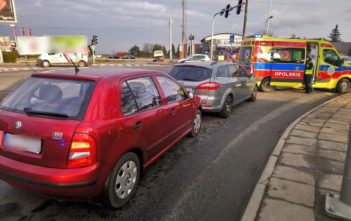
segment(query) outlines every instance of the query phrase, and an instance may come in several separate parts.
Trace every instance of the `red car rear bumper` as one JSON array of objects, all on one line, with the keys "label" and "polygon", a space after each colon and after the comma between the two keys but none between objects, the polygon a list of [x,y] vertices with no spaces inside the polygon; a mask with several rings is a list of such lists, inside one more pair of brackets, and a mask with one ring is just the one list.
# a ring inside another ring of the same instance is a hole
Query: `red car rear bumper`
[{"label": "red car rear bumper", "polygon": [[0,178],[12,185],[46,195],[53,196],[59,198],[93,198],[99,196],[103,182],[98,182],[98,172],[101,165],[97,163],[92,166],[74,169],[65,169],[47,168],[21,162],[1,156],[0,157]]}]

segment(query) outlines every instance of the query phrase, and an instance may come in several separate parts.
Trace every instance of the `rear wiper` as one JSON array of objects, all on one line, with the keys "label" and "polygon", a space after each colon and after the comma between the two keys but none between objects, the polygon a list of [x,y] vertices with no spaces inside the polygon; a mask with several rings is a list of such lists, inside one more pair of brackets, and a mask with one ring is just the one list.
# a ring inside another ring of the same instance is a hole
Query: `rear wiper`
[{"label": "rear wiper", "polygon": [[38,115],[49,116],[53,117],[66,118],[68,119],[70,117],[66,114],[50,112],[41,111],[33,110],[30,108],[24,108],[23,111],[27,114]]},{"label": "rear wiper", "polygon": [[197,81],[197,79],[188,78],[184,78],[181,80],[188,81]]}]

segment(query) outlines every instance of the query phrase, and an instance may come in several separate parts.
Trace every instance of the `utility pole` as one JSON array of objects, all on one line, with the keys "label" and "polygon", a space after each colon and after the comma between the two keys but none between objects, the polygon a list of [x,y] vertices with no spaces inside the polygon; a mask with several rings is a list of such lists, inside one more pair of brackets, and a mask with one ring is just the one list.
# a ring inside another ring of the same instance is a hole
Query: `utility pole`
[{"label": "utility pole", "polygon": [[181,59],[185,57],[184,56],[186,48],[185,49],[186,41],[186,0],[182,0],[182,47],[181,45],[182,49],[182,53],[181,51],[180,56]]},{"label": "utility pole", "polygon": [[170,50],[169,55],[170,55],[169,59],[170,57],[170,61],[171,63],[173,58],[172,49],[173,51],[172,42],[172,29],[173,21],[171,17],[169,19],[169,52]]},{"label": "utility pole", "polygon": [[248,4],[249,0],[246,0],[245,4],[244,19],[243,27],[242,38],[243,39],[245,38],[246,30],[247,17],[248,11]]}]

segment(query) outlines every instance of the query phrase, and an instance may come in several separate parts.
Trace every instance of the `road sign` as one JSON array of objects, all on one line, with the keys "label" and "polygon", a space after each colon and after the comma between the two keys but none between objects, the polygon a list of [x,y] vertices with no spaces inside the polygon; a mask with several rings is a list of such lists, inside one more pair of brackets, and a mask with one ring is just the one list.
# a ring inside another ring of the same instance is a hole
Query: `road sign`
[{"label": "road sign", "polygon": [[234,34],[231,34],[230,37],[230,43],[234,43]]},{"label": "road sign", "polygon": [[20,36],[17,38],[18,44],[18,51],[20,55],[35,55],[47,53],[80,53],[87,54],[87,36],[44,36],[38,37],[24,36]]}]

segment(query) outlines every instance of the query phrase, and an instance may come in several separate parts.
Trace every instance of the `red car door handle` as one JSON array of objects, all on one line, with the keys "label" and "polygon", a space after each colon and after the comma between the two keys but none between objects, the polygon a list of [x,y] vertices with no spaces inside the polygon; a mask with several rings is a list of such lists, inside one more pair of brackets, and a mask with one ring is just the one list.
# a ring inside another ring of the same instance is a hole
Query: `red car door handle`
[{"label": "red car door handle", "polygon": [[177,110],[173,109],[170,111],[170,114],[175,115],[176,111]]},{"label": "red car door handle", "polygon": [[137,122],[134,127],[134,129],[138,129],[142,127],[143,127],[143,123],[141,122]]}]

